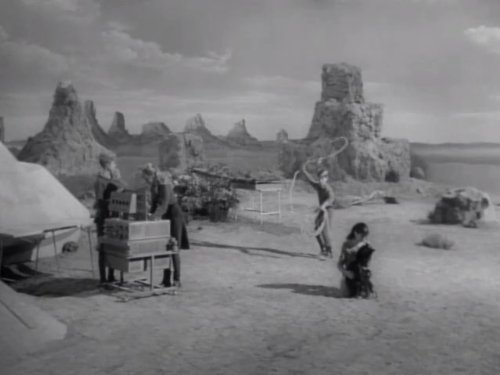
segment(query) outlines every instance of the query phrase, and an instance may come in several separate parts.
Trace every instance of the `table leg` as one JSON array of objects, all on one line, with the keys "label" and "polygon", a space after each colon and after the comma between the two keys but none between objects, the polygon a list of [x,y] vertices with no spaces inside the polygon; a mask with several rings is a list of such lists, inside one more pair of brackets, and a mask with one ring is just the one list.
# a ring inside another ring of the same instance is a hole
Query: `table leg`
[{"label": "table leg", "polygon": [[279,189],[278,191],[278,210],[279,222],[281,222],[281,193]]},{"label": "table leg", "polygon": [[0,277],[2,272],[3,255],[3,241],[0,237]]},{"label": "table leg", "polygon": [[92,276],[95,277],[95,273],[93,255],[93,246],[91,236],[91,226],[87,227],[87,231],[89,247],[90,257],[91,268],[92,272]]},{"label": "table leg", "polygon": [[57,269],[57,271],[58,273],[60,269],[59,262],[57,255],[57,249],[55,235],[55,231],[52,231],[52,237],[54,249],[55,260]]},{"label": "table leg", "polygon": [[260,208],[259,212],[260,216],[260,224],[263,224],[263,192],[260,191],[259,193],[260,203]]},{"label": "table leg", "polygon": [[39,254],[40,244],[42,240],[38,240],[36,250],[35,268],[35,270],[39,270],[38,269]]},{"label": "table leg", "polygon": [[151,256],[150,263],[150,290],[153,290],[153,278],[154,260],[154,256]]}]

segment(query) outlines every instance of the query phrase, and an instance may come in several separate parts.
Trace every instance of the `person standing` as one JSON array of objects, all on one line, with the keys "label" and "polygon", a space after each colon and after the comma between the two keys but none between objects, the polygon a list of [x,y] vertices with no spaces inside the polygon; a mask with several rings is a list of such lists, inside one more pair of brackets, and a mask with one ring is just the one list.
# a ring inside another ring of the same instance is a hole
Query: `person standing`
[{"label": "person standing", "polygon": [[[173,182],[171,176],[168,172],[161,171],[149,163],[142,170],[142,175],[144,179],[148,184],[151,190],[151,206],[150,213],[153,218],[159,218],[170,221],[170,235],[177,241],[179,253],[172,255],[173,265],[173,285],[181,288],[181,268],[180,249],[190,249],[184,214],[178,202],[173,189]],[[161,284],[167,287],[172,286],[171,278],[172,274],[171,269],[164,269],[163,279]]]},{"label": "person standing", "polygon": [[109,202],[112,192],[121,190],[126,186],[121,179],[120,172],[113,157],[107,154],[101,153],[99,157],[100,170],[97,174],[94,186],[96,200],[94,205],[95,213],[94,221],[96,225],[98,241],[98,250],[99,254],[98,259],[99,274],[101,283],[112,282],[116,281],[113,268],[109,268],[107,278],[106,277],[106,259],[104,251],[102,251],[102,245],[101,240],[104,235],[104,228],[105,220],[110,217],[109,206]]},{"label": "person standing", "polygon": [[335,195],[333,190],[329,183],[328,179],[329,175],[327,169],[321,169],[318,174],[319,180],[316,180],[307,170],[307,166],[310,161],[309,159],[302,167],[302,171],[306,177],[308,181],[316,191],[318,196],[319,206],[315,221],[315,227],[316,238],[320,247],[320,255],[332,258],[333,257],[332,250],[331,227],[333,220],[333,204],[335,200]]}]

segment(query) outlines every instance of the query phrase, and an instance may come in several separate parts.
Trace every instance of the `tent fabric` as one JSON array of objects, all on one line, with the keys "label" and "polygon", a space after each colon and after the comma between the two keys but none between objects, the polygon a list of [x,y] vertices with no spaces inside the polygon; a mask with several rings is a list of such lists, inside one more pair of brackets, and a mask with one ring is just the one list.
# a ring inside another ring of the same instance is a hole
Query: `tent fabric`
[{"label": "tent fabric", "polygon": [[84,206],[46,169],[40,165],[17,161],[0,142],[0,235],[15,237],[21,237],[38,233],[48,230],[71,226],[87,226],[91,224],[91,218],[88,209]]}]

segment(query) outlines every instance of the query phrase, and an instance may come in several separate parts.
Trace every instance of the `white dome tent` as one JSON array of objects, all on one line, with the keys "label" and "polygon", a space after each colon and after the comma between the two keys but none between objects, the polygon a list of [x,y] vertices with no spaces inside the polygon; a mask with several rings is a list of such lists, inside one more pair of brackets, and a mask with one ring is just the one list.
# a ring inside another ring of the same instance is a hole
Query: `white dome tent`
[{"label": "white dome tent", "polygon": [[47,169],[40,165],[17,161],[5,146],[0,141],[0,250],[4,249],[3,260],[6,260],[7,251],[12,262],[28,261],[33,255],[34,246],[25,240],[34,237],[41,237],[40,256],[54,255],[53,238],[48,232],[57,233],[56,245],[56,252],[60,251],[64,242],[79,240],[81,229],[92,224],[90,213]]}]

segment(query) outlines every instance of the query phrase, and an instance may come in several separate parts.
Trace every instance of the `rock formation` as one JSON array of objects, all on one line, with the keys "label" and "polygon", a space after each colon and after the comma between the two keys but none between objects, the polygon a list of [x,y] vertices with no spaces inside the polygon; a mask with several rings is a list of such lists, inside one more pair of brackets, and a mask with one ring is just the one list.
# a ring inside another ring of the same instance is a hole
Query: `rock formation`
[{"label": "rock formation", "polygon": [[466,227],[477,227],[477,221],[483,219],[485,211],[492,205],[491,200],[487,194],[482,192],[475,188],[467,187],[469,188],[462,188],[454,189],[441,196],[434,209],[429,215],[429,219],[432,223],[445,224],[460,224]]},{"label": "rock formation", "polygon": [[96,115],[96,112],[94,104],[92,100],[85,100],[83,108],[84,112],[84,116],[88,126],[89,126],[96,141],[103,146],[109,148],[113,146],[113,142],[108,135],[102,128],[98,122]]},{"label": "rock formation", "polygon": [[364,102],[362,78],[360,69],[344,63],[339,64],[324,64],[322,72],[322,89],[321,100],[316,103],[314,114],[307,138],[301,142],[289,142],[282,145],[279,162],[282,170],[289,176],[293,174],[308,157],[328,156],[331,152],[341,146],[342,142],[334,144],[333,140],[339,137],[345,137],[349,143],[346,149],[335,158],[326,159],[327,166],[333,179],[342,179],[351,178],[364,181],[389,181],[396,182],[409,176],[410,166],[410,146],[408,141],[385,138],[381,138],[383,107],[379,104]]},{"label": "rock formation", "polygon": [[206,159],[205,158],[204,146],[202,137],[196,134],[190,133],[171,133],[158,145],[159,155],[159,165],[162,170],[174,169],[178,171],[184,171],[191,167],[203,166]]},{"label": "rock formation", "polygon": [[260,143],[257,138],[250,135],[247,130],[245,121],[243,118],[242,120],[234,124],[233,128],[229,131],[226,137],[227,140],[240,145],[259,145]]},{"label": "rock formation", "polygon": [[195,116],[187,120],[184,130],[184,134],[185,133],[195,134],[199,136],[203,139],[204,143],[214,143],[219,144],[223,142],[211,133],[206,126],[204,120],[200,114],[196,114]]},{"label": "rock formation", "polygon": [[139,137],[141,143],[153,143],[160,142],[164,139],[170,136],[172,132],[165,123],[161,122],[150,122],[142,125],[142,131]]},{"label": "rock formation", "polygon": [[3,117],[0,117],[0,142],[4,143],[5,141],[5,133]]},{"label": "rock formation", "polygon": [[114,143],[119,144],[130,142],[132,138],[126,128],[124,115],[120,112],[115,112],[112,123],[108,131],[108,136]]},{"label": "rock formation", "polygon": [[288,142],[288,134],[285,129],[281,129],[277,134],[276,137],[276,141],[280,143],[284,143]]},{"label": "rock formation", "polygon": [[76,91],[71,83],[59,83],[55,91],[53,101],[48,120],[43,130],[34,137],[30,137],[18,156],[19,160],[44,165],[53,173],[70,175],[94,173],[98,165],[97,160],[99,153],[113,153],[96,142],[83,108]]}]

